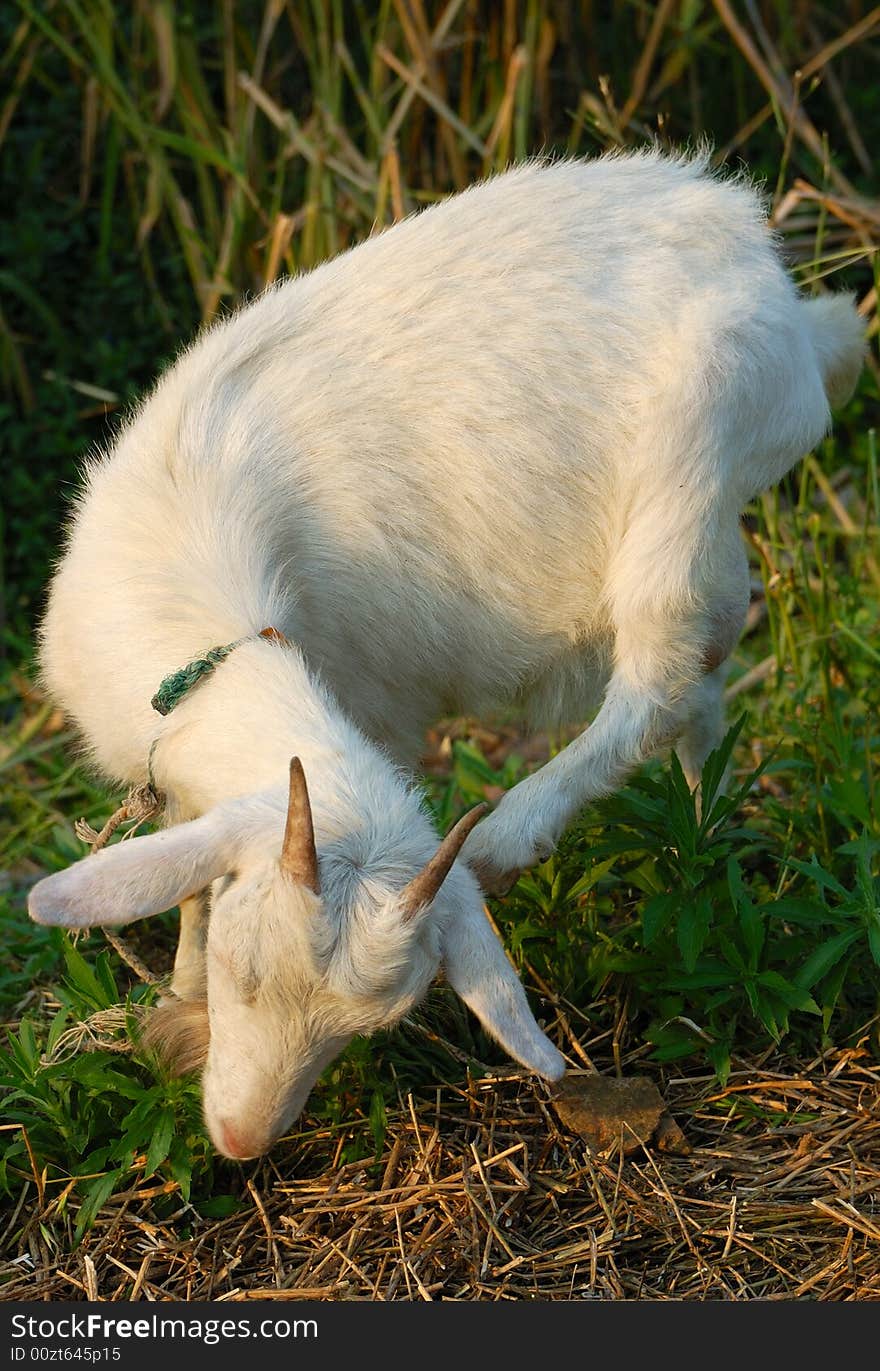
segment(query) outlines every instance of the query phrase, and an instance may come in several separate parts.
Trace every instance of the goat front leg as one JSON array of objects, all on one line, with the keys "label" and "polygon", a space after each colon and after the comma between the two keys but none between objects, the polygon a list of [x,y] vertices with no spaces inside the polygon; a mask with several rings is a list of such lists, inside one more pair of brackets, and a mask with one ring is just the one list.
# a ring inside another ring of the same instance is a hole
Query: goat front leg
[{"label": "goat front leg", "polygon": [[180,927],[171,985],[172,994],[181,1000],[193,1000],[204,999],[206,995],[206,946],[209,910],[209,890],[203,890],[180,902]]},{"label": "goat front leg", "polygon": [[549,857],[563,831],[587,803],[618,788],[633,768],[674,739],[681,727],[681,706],[675,702],[668,684],[658,680],[636,684],[619,669],[612,676],[603,703],[592,725],[539,771],[522,781],[502,799],[495,811],[477,826],[466,842],[462,853],[487,893],[504,893],[523,870]]},{"label": "goat front leg", "polygon": [[542,768],[505,795],[494,812],[473,830],[462,851],[487,893],[504,893],[523,870],[551,855],[560,836],[585,805],[617,789],[635,767],[677,739],[690,784],[696,784],[705,758],[722,734],[724,665],[741,632],[749,599],[748,569],[736,519],[704,523],[714,531],[679,529],[679,542],[663,543],[675,519],[658,515],[648,502],[626,537],[610,579],[615,630],[615,666],[601,707],[589,728]]}]

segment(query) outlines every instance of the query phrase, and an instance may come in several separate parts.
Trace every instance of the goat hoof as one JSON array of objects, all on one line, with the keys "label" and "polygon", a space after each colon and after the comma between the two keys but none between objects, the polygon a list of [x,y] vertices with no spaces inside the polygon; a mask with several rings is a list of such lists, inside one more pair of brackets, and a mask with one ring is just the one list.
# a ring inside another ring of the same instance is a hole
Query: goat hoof
[{"label": "goat hoof", "polygon": [[501,872],[485,863],[472,863],[472,869],[485,895],[497,897],[505,895],[511,890],[518,880],[522,870],[518,869]]}]

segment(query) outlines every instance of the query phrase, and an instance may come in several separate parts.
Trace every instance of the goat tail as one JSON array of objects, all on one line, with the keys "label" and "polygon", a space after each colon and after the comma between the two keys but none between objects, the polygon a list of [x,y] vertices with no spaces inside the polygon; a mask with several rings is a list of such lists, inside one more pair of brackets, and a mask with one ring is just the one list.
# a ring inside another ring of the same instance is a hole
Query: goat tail
[{"label": "goat tail", "polygon": [[823,295],[801,301],[805,322],[818,361],[824,387],[830,406],[834,409],[842,407],[852,396],[864,363],[866,349],[865,322],[856,310],[854,295],[845,293]]}]

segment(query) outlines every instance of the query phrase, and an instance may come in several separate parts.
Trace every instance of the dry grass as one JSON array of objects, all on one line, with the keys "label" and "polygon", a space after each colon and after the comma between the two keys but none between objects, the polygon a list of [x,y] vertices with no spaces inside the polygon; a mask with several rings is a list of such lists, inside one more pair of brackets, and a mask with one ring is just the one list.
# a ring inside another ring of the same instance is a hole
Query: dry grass
[{"label": "dry grass", "polygon": [[514,1076],[438,1090],[434,1099],[402,1099],[377,1164],[334,1164],[332,1134],[318,1131],[244,1173],[250,1205],[222,1222],[203,1219],[187,1204],[157,1221],[153,1205],[162,1188],[148,1183],[113,1198],[79,1248],[71,1251],[63,1195],[26,1184],[6,1232],[28,1215],[14,1254],[0,1268],[2,1299],[214,1300],[766,1299],[880,1299],[880,1072],[858,1048],[807,1063],[740,1064],[723,1091],[708,1077],[670,1078],[661,1083],[692,1150],[677,1157],[642,1148],[633,1158],[591,1156],[583,1141],[561,1130],[546,1091]]},{"label": "dry grass", "polygon": [[[101,0],[55,0],[46,7],[20,0],[21,20],[0,60],[11,90],[0,110],[0,142],[62,72],[81,100],[78,160],[79,203],[104,202],[100,260],[106,265],[112,217],[128,218],[145,275],[156,288],[160,311],[171,321],[172,307],[159,293],[160,262],[170,251],[181,254],[203,320],[286,273],[309,268],[378,229],[513,162],[546,150],[584,155],[656,140],[676,146],[707,136],[717,146],[716,161],[752,160],[778,129],[777,206],[797,173],[809,203],[794,252],[807,260],[840,246],[852,262],[868,259],[877,247],[877,207],[860,194],[839,163],[871,179],[875,160],[846,79],[855,61],[873,63],[880,26],[880,4],[757,6],[753,0],[596,6],[564,0],[390,0],[378,5],[263,3],[221,6],[222,17],[134,0],[123,24]],[[34,402],[24,351],[0,317],[7,382],[27,410]],[[86,385],[83,394],[102,411],[118,399]],[[729,97],[717,103],[722,74]],[[865,314],[876,316],[876,293]]]}]

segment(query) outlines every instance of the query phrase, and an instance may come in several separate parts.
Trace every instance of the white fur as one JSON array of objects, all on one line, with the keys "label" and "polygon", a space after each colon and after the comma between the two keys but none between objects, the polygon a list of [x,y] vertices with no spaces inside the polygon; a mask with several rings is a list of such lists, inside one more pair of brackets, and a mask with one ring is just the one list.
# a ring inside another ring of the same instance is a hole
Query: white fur
[{"label": "white fur", "polygon": [[[351,1038],[396,1022],[423,997],[442,963],[451,985],[513,1056],[550,1080],[562,1074],[565,1062],[534,1023],[524,992],[484,914],[478,884],[464,865],[454,866],[429,908],[407,920],[401,915],[400,892],[436,851],[437,839],[415,792],[399,770],[344,717],[329,693],[313,678],[297,648],[258,640],[244,644],[170,716],[155,758],[157,775],[180,815],[181,804],[200,816],[150,836],[120,843],[38,883],[31,892],[29,910],[36,922],[69,926],[120,925],[167,909],[214,883],[206,949],[210,1042],[203,1086],[206,1122],[219,1151],[239,1157],[261,1154],[295,1120],[320,1072]],[[287,799],[286,769],[291,752],[300,756],[307,776],[320,863],[321,898],[290,882],[279,867]]]},{"label": "white fur", "polygon": [[[388,758],[414,763],[427,724],[444,712],[519,703],[535,718],[580,718],[601,701],[594,724],[542,770],[516,787],[472,833],[464,853],[488,886],[535,862],[588,800],[615,787],[640,759],[680,734],[692,781],[720,729],[718,666],[738,638],[749,592],[737,521],[745,502],[784,474],[828,429],[830,398],[841,403],[857,379],[864,345],[851,300],[801,301],[781,267],[757,197],[745,182],[712,178],[701,160],[646,154],[518,167],[422,213],[300,278],[289,280],[196,339],[91,470],[51,592],[42,638],[44,676],[108,776],[141,782],[154,739],[156,780],[169,794],[173,818],[201,824],[128,844],[144,862],[107,852],[35,888],[34,916],[55,922],[114,922],[170,903],[233,867],[236,878],[216,888],[207,941],[212,1043],[205,1080],[207,1120],[222,1147],[219,1113],[207,1100],[226,1098],[235,1132],[256,1097],[266,1100],[250,1140],[266,1146],[340,1041],[401,1014],[424,990],[442,955],[468,1002],[519,1059],[552,1077],[562,1062],[534,1027],[519,987],[481,915],[476,882],[459,862],[415,933],[395,917],[395,896],[436,843],[414,797]],[[319,912],[292,901],[275,878],[287,761],[300,754],[311,792],[325,895]],[[159,679],[208,646],[249,638],[165,721],[149,705]],[[221,967],[277,959],[257,1022]],[[268,624],[284,632],[298,651],[252,639]],[[370,965],[391,969],[384,990],[371,985]]]}]

